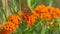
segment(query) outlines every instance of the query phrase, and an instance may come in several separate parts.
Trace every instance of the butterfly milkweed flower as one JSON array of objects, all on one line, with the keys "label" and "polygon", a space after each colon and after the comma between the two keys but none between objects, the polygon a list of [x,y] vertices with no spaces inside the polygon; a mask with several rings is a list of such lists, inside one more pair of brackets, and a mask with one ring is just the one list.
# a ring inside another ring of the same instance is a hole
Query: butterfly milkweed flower
[{"label": "butterfly milkweed flower", "polygon": [[14,14],[8,17],[8,21],[10,21],[15,24],[17,25],[17,24],[21,23],[21,19],[18,15]]},{"label": "butterfly milkweed flower", "polygon": [[34,15],[28,16],[27,24],[28,22],[27,26],[29,26],[34,25],[37,17],[33,14]]},{"label": "butterfly milkweed flower", "polygon": [[52,20],[54,18],[60,17],[60,9],[59,8],[55,8],[43,5],[40,5],[38,6],[34,9],[36,14],[38,14],[38,16],[42,19],[46,18],[44,19],[48,20]]},{"label": "butterfly milkweed flower", "polygon": [[8,21],[1,25],[1,28],[5,28],[3,29],[7,30],[11,32],[15,32],[17,30],[15,29],[19,27],[18,26],[21,22],[21,20],[19,16],[15,14],[12,15],[8,17]]},{"label": "butterfly milkweed flower", "polygon": [[28,28],[29,27],[33,25],[34,25],[35,21],[37,17],[37,13],[36,15],[33,10],[32,13],[34,14],[30,15],[27,15],[25,14],[21,11],[19,11],[18,14],[23,17],[23,18],[27,23]]}]

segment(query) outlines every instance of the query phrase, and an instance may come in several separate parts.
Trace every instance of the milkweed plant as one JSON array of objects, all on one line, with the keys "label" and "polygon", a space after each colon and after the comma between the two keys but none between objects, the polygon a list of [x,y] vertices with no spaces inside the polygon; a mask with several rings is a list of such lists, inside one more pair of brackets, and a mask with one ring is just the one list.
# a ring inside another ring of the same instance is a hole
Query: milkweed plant
[{"label": "milkweed plant", "polygon": [[0,34],[60,34],[60,7],[59,9],[60,5],[60,1],[59,3],[60,0],[0,0]]}]

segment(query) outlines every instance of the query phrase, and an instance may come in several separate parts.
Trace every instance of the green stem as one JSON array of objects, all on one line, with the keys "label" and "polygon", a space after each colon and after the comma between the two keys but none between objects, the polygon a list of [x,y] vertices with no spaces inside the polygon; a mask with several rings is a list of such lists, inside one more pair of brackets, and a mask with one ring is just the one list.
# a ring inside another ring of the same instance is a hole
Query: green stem
[{"label": "green stem", "polygon": [[53,0],[50,0],[49,5],[50,6],[52,6]]}]

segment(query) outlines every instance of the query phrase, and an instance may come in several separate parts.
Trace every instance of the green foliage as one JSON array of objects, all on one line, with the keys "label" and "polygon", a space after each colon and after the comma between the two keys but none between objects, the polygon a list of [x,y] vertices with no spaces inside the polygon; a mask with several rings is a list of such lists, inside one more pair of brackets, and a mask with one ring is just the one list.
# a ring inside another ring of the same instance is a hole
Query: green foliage
[{"label": "green foliage", "polygon": [[4,9],[1,9],[2,13],[3,22],[6,22],[7,20],[7,18],[6,13]]}]

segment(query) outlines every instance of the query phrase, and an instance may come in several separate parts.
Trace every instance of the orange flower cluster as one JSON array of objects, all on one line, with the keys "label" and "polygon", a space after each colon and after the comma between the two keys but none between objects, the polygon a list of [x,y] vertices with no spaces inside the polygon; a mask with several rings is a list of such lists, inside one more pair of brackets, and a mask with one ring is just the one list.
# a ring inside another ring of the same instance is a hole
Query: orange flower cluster
[{"label": "orange flower cluster", "polygon": [[33,13],[33,15],[27,17],[26,22],[27,20],[27,25],[28,27],[35,24],[36,17]]},{"label": "orange flower cluster", "polygon": [[30,16],[25,14],[21,11],[17,13],[21,16],[23,16],[24,20],[27,22],[27,26],[30,27],[32,24],[33,26],[37,17],[34,12],[33,10],[32,13],[34,14],[30,15]]},{"label": "orange flower cluster", "polygon": [[9,34],[9,31],[5,30],[0,30],[0,34]]},{"label": "orange flower cluster", "polygon": [[1,26],[3,28],[6,30],[10,31],[11,32],[15,32],[16,30],[17,27],[18,29],[18,24],[21,23],[21,18],[20,20],[19,16],[14,14],[15,15],[12,15],[8,17],[8,21]]},{"label": "orange flower cluster", "polygon": [[33,14],[31,16],[25,15],[22,11],[18,12],[19,15],[24,17],[24,20],[27,21],[27,26],[29,26],[33,25],[37,17],[41,17],[39,18],[42,19],[51,20],[55,18],[60,17],[60,9],[59,8],[55,8],[43,5],[39,5],[41,6],[37,6],[32,12]]},{"label": "orange flower cluster", "polygon": [[34,10],[37,16],[39,16],[41,19],[44,18],[48,20],[50,20],[57,17],[60,17],[60,9],[59,8],[55,8],[43,5],[39,5],[41,6],[37,6]]},{"label": "orange flower cluster", "polygon": [[[27,22],[27,26],[30,27],[32,24],[33,26],[37,17],[40,17],[41,19],[52,20],[53,18],[60,17],[60,9],[59,8],[55,8],[43,5],[39,5],[41,6],[37,6],[33,11],[32,9],[32,15],[29,15],[25,14],[21,11],[18,12],[19,15],[23,17],[23,19]],[[12,31],[10,32],[15,32],[16,28],[18,28],[18,24],[21,23],[21,20],[19,16],[15,14],[12,15],[8,17],[8,21],[0,27],[5,28],[5,30]]]}]

